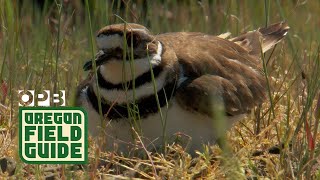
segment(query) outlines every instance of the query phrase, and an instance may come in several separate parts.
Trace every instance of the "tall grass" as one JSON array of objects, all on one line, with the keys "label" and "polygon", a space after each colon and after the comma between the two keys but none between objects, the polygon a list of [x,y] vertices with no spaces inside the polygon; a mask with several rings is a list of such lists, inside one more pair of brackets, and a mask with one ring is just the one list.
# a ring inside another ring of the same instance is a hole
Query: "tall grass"
[{"label": "tall grass", "polygon": [[[199,178],[254,177],[262,178],[267,177],[283,179],[320,179],[319,144],[319,107],[320,69],[319,46],[320,38],[318,14],[320,9],[319,1],[215,1],[205,0],[199,1],[148,1],[144,3],[140,1],[86,1],[85,5],[78,1],[70,2],[56,1],[52,4],[46,0],[42,9],[36,3],[0,0],[0,129],[5,129],[0,135],[0,156],[13,156],[19,163],[14,176],[22,178],[29,174],[39,177],[46,176],[45,165],[27,167],[18,160],[17,151],[17,143],[14,137],[17,124],[17,89],[35,89],[39,92],[46,89],[66,89],[68,106],[75,88],[86,76],[82,69],[83,63],[88,59],[94,59],[95,50],[94,32],[103,26],[115,23],[134,22],[144,25],[155,34],[173,31],[197,31],[212,34],[219,34],[228,31],[235,36],[249,30],[276,22],[286,20],[291,28],[286,39],[271,52],[266,53],[263,58],[266,77],[270,83],[269,98],[259,109],[237,124],[229,131],[227,139],[230,145],[230,153],[227,157],[218,146],[209,147],[213,152],[199,152],[197,157],[191,158],[181,147],[169,146],[167,155],[153,154],[147,160],[122,157],[111,154],[106,154],[109,158],[105,160],[107,164],[103,169],[86,168],[84,172],[96,177],[113,177],[126,176],[148,178],[160,177],[165,178]],[[281,151],[280,156],[266,153],[262,156],[251,156],[256,151],[266,151],[274,145],[280,145]],[[139,121],[139,114],[134,104],[130,104],[132,118]],[[77,176],[80,171],[74,172],[65,167],[65,176]],[[96,155],[94,149],[90,153],[91,159]],[[105,154],[99,153],[97,159],[102,158]],[[4,85],[8,90],[7,94],[3,89]]]}]

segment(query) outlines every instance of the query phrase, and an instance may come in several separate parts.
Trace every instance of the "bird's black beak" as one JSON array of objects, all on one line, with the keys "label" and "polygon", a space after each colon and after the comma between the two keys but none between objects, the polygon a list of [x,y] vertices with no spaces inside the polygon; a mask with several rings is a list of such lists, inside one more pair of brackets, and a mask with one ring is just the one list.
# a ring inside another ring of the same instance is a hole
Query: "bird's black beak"
[{"label": "bird's black beak", "polygon": [[[96,68],[97,67],[103,64],[107,61],[108,57],[106,53],[103,52],[105,51],[100,50],[97,54],[95,60],[94,60],[96,64]],[[91,70],[93,66],[93,62],[92,60],[88,60],[84,65],[83,67],[84,71],[86,71]]]},{"label": "bird's black beak", "polygon": [[84,71],[87,71],[92,69],[92,60],[88,60],[84,65],[83,67]]}]

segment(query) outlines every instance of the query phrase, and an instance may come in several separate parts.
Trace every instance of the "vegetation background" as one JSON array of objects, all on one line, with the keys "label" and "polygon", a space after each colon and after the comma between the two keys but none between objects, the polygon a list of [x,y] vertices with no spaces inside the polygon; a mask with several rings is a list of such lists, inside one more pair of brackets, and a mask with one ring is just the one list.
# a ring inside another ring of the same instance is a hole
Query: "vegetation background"
[{"label": "vegetation background", "polygon": [[[42,1],[0,0],[0,158],[12,157],[16,165],[13,175],[18,178],[30,177],[37,178],[114,178],[124,179],[130,177],[149,179],[190,179],[194,178],[221,179],[260,179],[267,177],[271,179],[320,179],[319,139],[320,99],[319,93],[320,81],[320,60],[319,55],[320,29],[320,0],[264,0],[259,1],[245,0],[224,1],[220,0],[161,0],[157,1],[131,0],[82,1],[72,0],[48,0]],[[17,89],[34,89],[40,91],[47,89],[54,91],[61,88],[66,90],[67,104],[71,105],[76,87],[86,76],[82,68],[84,62],[92,57],[92,52],[97,52],[90,31],[94,32],[106,25],[123,22],[119,17],[129,22],[134,22],[147,26],[154,34],[175,31],[197,31],[212,34],[231,32],[232,36],[277,22],[285,20],[291,28],[287,37],[270,52],[262,57],[265,67],[265,71],[270,84],[268,101],[256,109],[244,120],[236,124],[228,133],[228,147],[222,149],[217,146],[209,147],[212,151],[198,152],[198,156],[193,158],[177,146],[169,146],[171,152],[165,155],[155,154],[146,159],[132,158],[105,152],[97,152],[91,147],[90,152],[90,164],[80,167],[71,166],[27,165],[19,161],[16,131],[18,116],[18,104]],[[279,144],[280,152],[275,155],[271,147]],[[0,177],[9,176],[10,172],[0,173]]]}]

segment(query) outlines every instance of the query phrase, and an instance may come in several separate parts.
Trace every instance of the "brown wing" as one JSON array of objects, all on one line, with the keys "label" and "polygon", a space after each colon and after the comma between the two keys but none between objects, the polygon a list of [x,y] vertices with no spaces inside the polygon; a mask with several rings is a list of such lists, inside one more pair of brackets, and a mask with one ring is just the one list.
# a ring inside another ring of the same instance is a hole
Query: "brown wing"
[{"label": "brown wing", "polygon": [[256,105],[262,102],[265,98],[265,91],[266,84],[264,76],[260,68],[260,63],[258,58],[249,54],[247,50],[232,42],[224,39],[199,33],[167,33],[156,37],[163,43],[165,48],[172,48],[176,54],[180,68],[180,78],[185,80],[179,87],[176,94],[177,99],[181,106],[206,114],[212,115],[210,106],[215,106],[219,100],[219,98],[223,100],[227,114],[234,115],[245,113]]},{"label": "brown wing", "polygon": [[[226,112],[226,114],[232,116],[246,113],[252,109],[256,104],[261,103],[265,96],[265,89],[261,85],[261,83],[255,87],[248,85],[239,83],[239,84],[233,82],[220,76],[207,74],[199,77],[195,79],[189,79],[185,81],[179,88],[176,94],[176,97],[179,104],[186,109],[208,115],[209,116],[214,116],[215,110],[220,109],[223,105]],[[249,89],[254,88],[256,89]]]}]

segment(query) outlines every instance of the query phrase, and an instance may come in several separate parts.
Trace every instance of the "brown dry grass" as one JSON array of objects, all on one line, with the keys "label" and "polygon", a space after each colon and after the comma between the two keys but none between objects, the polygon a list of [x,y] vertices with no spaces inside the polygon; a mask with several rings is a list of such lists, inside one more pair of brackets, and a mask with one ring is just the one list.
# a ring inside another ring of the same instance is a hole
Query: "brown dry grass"
[{"label": "brown dry grass", "polygon": [[[248,179],[252,178],[287,179],[320,179],[319,140],[318,126],[320,107],[316,105],[319,100],[320,74],[319,58],[320,24],[319,17],[320,1],[287,1],[203,1],[199,4],[195,1],[172,1],[168,2],[154,1],[145,7],[139,0],[135,7],[131,1],[127,3],[127,10],[119,8],[118,1],[103,2],[99,1],[90,3],[93,30],[98,30],[101,26],[121,21],[112,14],[117,14],[130,22],[136,22],[146,25],[155,33],[174,31],[198,31],[214,34],[218,34],[228,31],[235,35],[248,30],[285,19],[291,27],[288,37],[276,47],[269,61],[270,52],[265,57],[269,62],[267,68],[269,74],[268,79],[273,86],[271,90],[273,109],[270,101],[257,108],[245,119],[235,125],[228,133],[226,150],[216,146],[208,147],[207,151],[199,152],[197,157],[193,158],[178,146],[169,146],[170,154],[152,154],[150,158],[128,158],[111,153],[97,152],[91,143],[89,154],[90,164],[83,166],[83,170],[74,170],[72,166],[48,165],[26,165],[19,160],[16,133],[18,109],[16,93],[18,89],[53,89],[55,84],[61,89],[66,89],[69,105],[71,104],[75,86],[86,77],[82,70],[83,62],[90,57],[89,27],[86,12],[76,0],[74,4],[64,5],[60,14],[58,10],[60,5],[54,4],[48,7],[47,11],[42,11],[30,3],[23,3],[20,10],[17,2],[0,0],[0,83],[6,82],[8,89],[7,95],[0,88],[0,158],[4,156],[12,157],[18,162],[14,177],[21,178],[27,177],[38,178],[54,175],[61,178],[67,177],[79,179],[98,178],[107,178],[124,179],[131,178],[154,179]],[[278,144],[285,144],[280,154],[267,153],[268,149]],[[262,151],[262,156],[252,156],[257,151]],[[57,82],[54,79],[56,69],[59,73]],[[308,132],[312,135],[313,141],[307,139]],[[57,41],[58,30],[60,33],[59,41]],[[58,67],[54,66],[57,59]],[[306,124],[311,128],[306,130]],[[314,141],[315,147],[310,146]]]}]

